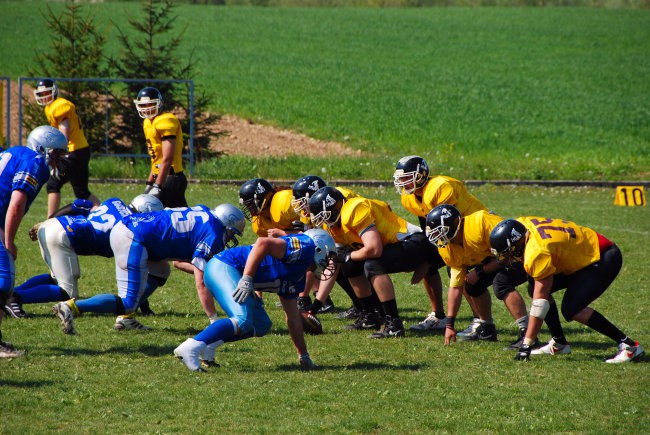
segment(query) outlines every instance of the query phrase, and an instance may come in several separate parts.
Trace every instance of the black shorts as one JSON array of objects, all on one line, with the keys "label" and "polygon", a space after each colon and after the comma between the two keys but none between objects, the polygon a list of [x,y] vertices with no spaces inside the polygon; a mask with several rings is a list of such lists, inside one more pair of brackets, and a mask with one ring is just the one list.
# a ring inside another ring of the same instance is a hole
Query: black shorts
[{"label": "black shorts", "polygon": [[160,199],[165,207],[173,208],[174,207],[187,207],[188,204],[185,198],[185,193],[188,183],[187,179],[183,172],[173,174],[168,174],[164,184],[161,186],[162,192]]},{"label": "black shorts", "polygon": [[90,146],[82,149],[71,152],[63,159],[62,166],[62,174],[59,179],[50,176],[46,187],[47,193],[59,193],[63,185],[70,181],[75,197],[81,199],[87,199],[92,195],[88,187],[89,171],[88,167],[91,153]]}]

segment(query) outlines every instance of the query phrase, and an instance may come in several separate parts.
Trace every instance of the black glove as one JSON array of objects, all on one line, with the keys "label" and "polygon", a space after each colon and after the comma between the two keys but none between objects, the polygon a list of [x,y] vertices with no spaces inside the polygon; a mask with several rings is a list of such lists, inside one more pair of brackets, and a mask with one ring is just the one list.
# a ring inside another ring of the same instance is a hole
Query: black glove
[{"label": "black glove", "polygon": [[302,232],[305,232],[306,230],[307,229],[305,224],[299,220],[295,220],[291,222],[292,229],[295,230]]},{"label": "black glove", "polygon": [[523,344],[520,348],[518,352],[515,356],[514,359],[520,361],[529,361],[532,349],[531,345]]},{"label": "black glove", "polygon": [[336,255],[334,259],[335,263],[345,263],[349,261],[350,261],[351,256],[351,252],[348,248],[344,246],[341,246],[336,248]]}]

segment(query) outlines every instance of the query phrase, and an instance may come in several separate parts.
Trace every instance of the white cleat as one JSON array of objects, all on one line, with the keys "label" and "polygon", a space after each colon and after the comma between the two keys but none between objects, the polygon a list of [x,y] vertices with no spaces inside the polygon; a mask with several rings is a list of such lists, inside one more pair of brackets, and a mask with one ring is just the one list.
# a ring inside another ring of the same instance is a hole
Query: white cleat
[{"label": "white cleat", "polygon": [[604,361],[607,363],[615,364],[628,362],[633,361],[638,361],[644,354],[644,349],[637,341],[633,347],[624,343],[619,344],[619,352],[613,357]]},{"label": "white cleat", "polygon": [[424,320],[414,325],[410,326],[409,330],[416,332],[425,332],[445,330],[446,326],[446,319],[440,319],[436,317],[434,312],[430,312]]},{"label": "white cleat", "polygon": [[174,350],[174,355],[182,361],[190,371],[196,371],[201,372],[206,371],[201,367],[200,360],[200,356],[204,353],[206,346],[205,342],[198,341],[192,338],[189,338],[185,341]]},{"label": "white cleat", "polygon": [[60,302],[53,306],[53,311],[57,316],[60,320],[63,332],[69,335],[73,335],[78,334],[74,326],[74,317],[72,311],[72,309],[65,300],[64,302]]},{"label": "white cleat", "polygon": [[567,354],[571,353],[570,345],[568,343],[563,345],[555,342],[552,337],[548,344],[537,349],[533,349],[531,352],[531,355],[550,355]]}]

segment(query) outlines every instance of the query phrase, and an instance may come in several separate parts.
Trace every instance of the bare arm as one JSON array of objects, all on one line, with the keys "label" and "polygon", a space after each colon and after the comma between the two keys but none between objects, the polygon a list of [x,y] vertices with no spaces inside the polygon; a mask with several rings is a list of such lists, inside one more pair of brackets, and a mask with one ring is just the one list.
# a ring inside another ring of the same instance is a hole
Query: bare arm
[{"label": "bare arm", "polygon": [[216,314],[216,310],[214,302],[214,299],[212,295],[205,285],[204,280],[204,272],[193,265],[194,269],[193,273],[195,278],[195,283],[199,300],[201,304],[204,311],[208,317],[212,317]]},{"label": "bare arm", "polygon": [[5,220],[4,237],[4,243],[5,247],[15,260],[17,257],[17,248],[15,244],[15,237],[26,210],[28,199],[28,194],[21,190],[13,190],[10,201],[8,206]]},{"label": "bare arm", "polygon": [[383,252],[383,245],[380,234],[377,229],[373,227],[364,232],[361,237],[364,246],[357,250],[351,252],[350,259],[356,261],[368,259],[377,258],[381,256]]},{"label": "bare arm", "polygon": [[283,309],[285,312],[286,320],[289,334],[299,357],[308,353],[306,343],[304,337],[304,332],[302,322],[295,299],[287,299],[280,297]]},{"label": "bare arm", "polygon": [[167,138],[162,140],[162,160],[160,164],[159,171],[155,181],[160,187],[164,184],[172,166],[176,144],[176,138]]},{"label": "bare arm", "polygon": [[70,124],[69,119],[66,118],[59,123],[58,128],[65,136],[68,141],[69,141],[70,137]]}]

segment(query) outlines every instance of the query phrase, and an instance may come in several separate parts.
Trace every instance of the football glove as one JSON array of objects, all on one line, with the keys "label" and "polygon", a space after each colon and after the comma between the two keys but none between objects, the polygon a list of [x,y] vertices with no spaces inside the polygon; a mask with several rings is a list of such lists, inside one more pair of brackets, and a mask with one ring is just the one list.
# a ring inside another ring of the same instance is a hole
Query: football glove
[{"label": "football glove", "polygon": [[299,220],[295,220],[291,222],[292,229],[295,230],[302,232],[305,232],[307,229],[305,224]]},{"label": "football glove", "polygon": [[345,263],[351,260],[351,252],[349,248],[344,246],[337,246],[336,249],[336,255],[334,259],[335,263]]},{"label": "football glove", "polygon": [[149,182],[147,182],[146,186],[143,193],[145,194],[149,194],[149,193],[153,187],[153,183]]},{"label": "football glove", "polygon": [[41,224],[41,222],[38,223],[37,222],[34,226],[33,225],[29,231],[29,236],[32,241],[37,241],[38,239],[38,230]]},{"label": "football glove", "polygon": [[514,359],[520,361],[529,361],[532,349],[531,345],[523,344],[515,356]]},{"label": "football glove", "polygon": [[157,184],[154,183],[148,193],[149,194],[156,197],[160,199],[162,192],[161,187]]},{"label": "football glove", "polygon": [[234,301],[242,305],[254,291],[253,282],[253,277],[247,275],[243,275],[235,289],[232,294]]}]

